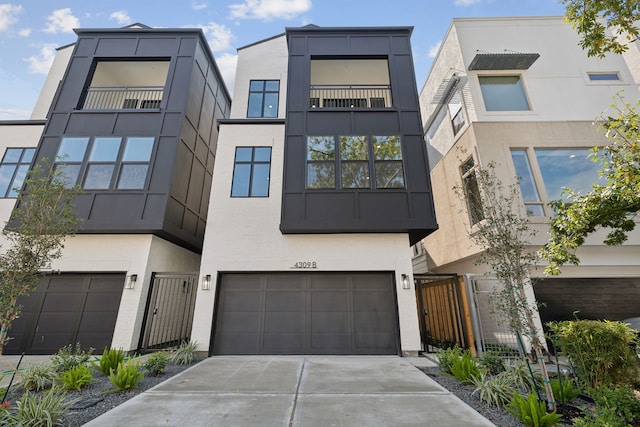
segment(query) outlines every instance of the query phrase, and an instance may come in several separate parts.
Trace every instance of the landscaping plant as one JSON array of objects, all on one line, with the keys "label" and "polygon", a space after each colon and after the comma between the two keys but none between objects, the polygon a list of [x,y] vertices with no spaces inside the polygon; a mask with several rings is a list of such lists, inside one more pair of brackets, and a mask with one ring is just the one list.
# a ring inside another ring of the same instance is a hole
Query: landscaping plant
[{"label": "landscaping plant", "polygon": [[537,396],[533,393],[529,393],[526,399],[518,393],[514,393],[511,402],[505,406],[506,410],[519,419],[526,427],[551,427],[556,425],[562,416],[554,411],[550,413],[546,411],[546,406],[544,402],[539,401]]},{"label": "landscaping plant", "polygon": [[70,344],[60,349],[51,359],[51,366],[55,372],[60,373],[67,371],[78,365],[86,364],[89,360],[94,350],[92,347],[87,351],[82,350],[80,343],[76,343],[75,347]]},{"label": "landscaping plant", "polygon": [[481,372],[479,376],[472,377],[471,381],[475,388],[472,394],[478,394],[478,397],[489,406],[503,407],[504,406],[511,401],[513,394],[517,392],[510,378],[503,373],[496,375],[488,375],[484,372]]},{"label": "landscaping plant", "polygon": [[180,346],[175,350],[171,359],[174,364],[181,365],[188,365],[194,362],[197,347],[197,341],[192,341],[190,342],[182,342]]},{"label": "landscaping plant", "polygon": [[551,380],[551,386],[555,397],[561,403],[568,403],[570,402],[580,395],[581,392],[579,388],[576,387],[575,378],[567,378],[566,376],[563,378],[555,378]]},{"label": "landscaping plant", "polygon": [[139,370],[139,360],[130,360],[127,362],[122,362],[118,365],[117,370],[111,370],[109,377],[110,381],[115,387],[116,391],[128,390],[137,388],[138,384],[144,376],[144,373]]},{"label": "landscaping plant", "polygon": [[451,366],[451,374],[459,381],[464,384],[472,384],[473,377],[479,377],[482,371],[480,367],[468,350],[465,350],[460,358],[454,360]]},{"label": "landscaping plant", "polygon": [[488,373],[492,375],[496,375],[506,370],[506,366],[504,360],[495,352],[490,350],[484,352],[480,358],[479,363]]},{"label": "landscaping plant", "polygon": [[585,388],[590,389],[597,389],[602,386],[617,383],[628,384],[638,380],[639,376],[638,365],[638,357],[634,350],[637,339],[637,332],[627,324],[621,322],[592,320],[575,320],[571,321],[553,322],[548,323],[552,338],[561,351],[569,360]]},{"label": "landscaping plant", "polygon": [[109,375],[112,369],[116,370],[118,366],[122,361],[123,363],[125,355],[123,350],[117,349],[109,349],[105,348],[101,357],[98,363],[92,363],[93,367],[101,372],[106,375]]},{"label": "landscaping plant", "polygon": [[0,411],[0,425],[19,426],[34,426],[51,427],[59,424],[65,413],[75,402],[71,400],[67,400],[65,391],[58,387],[54,387],[42,393],[36,395],[26,391],[19,400],[5,411]]},{"label": "landscaping plant", "polygon": [[20,371],[20,376],[21,380],[20,382],[22,389],[29,391],[39,391],[51,386],[56,376],[56,374],[50,365],[32,365]]},{"label": "landscaping plant", "polygon": [[442,372],[448,374],[452,374],[451,367],[455,361],[459,359],[462,355],[463,350],[459,347],[455,346],[450,348],[444,349],[438,349],[436,353],[436,357],[437,361],[439,367]]},{"label": "landscaping plant", "polygon": [[532,379],[532,374],[527,362],[521,360],[507,366],[506,370],[503,374],[511,383],[518,390],[523,393],[528,393],[536,387],[534,381],[539,383],[542,382],[542,378],[539,373],[534,373]]},{"label": "landscaping plant", "polygon": [[151,375],[155,376],[163,374],[169,361],[169,357],[168,353],[164,351],[160,351],[150,356],[143,364],[143,368]]},{"label": "landscaping plant", "polygon": [[75,390],[79,391],[87,385],[93,380],[93,376],[92,372],[90,368],[84,365],[77,365],[67,371],[62,372],[60,376],[57,380],[62,383],[63,387],[68,390]]}]

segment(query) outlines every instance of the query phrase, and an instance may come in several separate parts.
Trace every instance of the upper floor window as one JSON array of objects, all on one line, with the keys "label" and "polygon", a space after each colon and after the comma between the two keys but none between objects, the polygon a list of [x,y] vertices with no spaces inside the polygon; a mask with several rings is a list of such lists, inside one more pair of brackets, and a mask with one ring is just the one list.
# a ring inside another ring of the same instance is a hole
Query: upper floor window
[{"label": "upper floor window", "polygon": [[520,188],[524,201],[529,216],[539,216],[550,215],[551,211],[545,212],[545,206],[549,201],[566,199],[564,195],[565,189],[571,189],[585,195],[599,179],[599,166],[589,158],[589,149],[536,149],[532,150],[512,149],[511,153],[517,175],[519,179]]},{"label": "upper floor window", "polygon": [[461,89],[457,89],[451,98],[448,103],[448,109],[452,125],[453,131],[454,136],[461,130],[465,123],[465,117],[463,105],[462,94]]},{"label": "upper floor window", "polygon": [[478,76],[486,111],[525,111],[530,109],[521,80],[519,76]]},{"label": "upper floor window", "polygon": [[271,147],[237,147],[235,155],[231,197],[269,197],[269,187],[271,156]]},{"label": "upper floor window", "polygon": [[60,171],[65,182],[69,187],[78,184],[88,190],[129,189],[144,189],[154,143],[154,137],[67,137],[62,139],[56,158],[56,169]]},{"label": "upper floor window", "polygon": [[35,152],[35,148],[7,148],[0,164],[0,198],[14,198],[18,196],[18,191],[22,186]]},{"label": "upper floor window", "polygon": [[590,81],[616,81],[620,80],[619,74],[616,72],[588,72],[587,74]]},{"label": "upper floor window", "polygon": [[278,117],[279,86],[279,80],[250,80],[249,97],[247,113],[247,117],[251,118],[264,117]]},{"label": "upper floor window", "polygon": [[[344,189],[395,188],[404,188],[404,172],[400,140],[400,136],[374,136],[370,137],[362,135],[358,136],[311,136],[307,138],[307,174],[306,187],[312,189],[331,189],[340,188]],[[336,153],[336,141],[339,141],[339,151]]]},{"label": "upper floor window", "polygon": [[473,157],[471,157],[461,165],[460,169],[462,180],[462,187],[466,201],[471,224],[473,226],[484,219],[484,213],[480,189],[477,177],[477,169]]}]

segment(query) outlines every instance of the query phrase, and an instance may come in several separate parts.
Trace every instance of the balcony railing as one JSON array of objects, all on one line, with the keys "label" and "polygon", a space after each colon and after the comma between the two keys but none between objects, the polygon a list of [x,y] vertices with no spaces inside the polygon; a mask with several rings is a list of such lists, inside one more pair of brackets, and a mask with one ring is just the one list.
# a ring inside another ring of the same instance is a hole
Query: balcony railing
[{"label": "balcony railing", "polygon": [[387,108],[392,107],[392,103],[391,90],[389,85],[360,85],[356,84],[346,85],[320,84],[310,86],[310,108],[336,108],[340,109],[361,108]]},{"label": "balcony railing", "polygon": [[160,108],[160,104],[163,96],[163,87],[149,86],[125,86],[116,87],[92,86],[87,89],[87,93],[81,109],[86,110],[102,110],[125,109],[155,109]]}]

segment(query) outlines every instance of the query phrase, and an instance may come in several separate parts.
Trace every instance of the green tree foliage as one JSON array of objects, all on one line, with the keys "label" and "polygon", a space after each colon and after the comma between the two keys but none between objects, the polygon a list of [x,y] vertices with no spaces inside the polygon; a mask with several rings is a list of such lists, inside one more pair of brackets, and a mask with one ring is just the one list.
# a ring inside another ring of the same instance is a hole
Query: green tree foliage
[{"label": "green tree foliage", "polygon": [[16,207],[13,211],[10,220],[2,231],[4,237],[9,244],[4,253],[0,254],[0,355],[7,338],[7,332],[14,320],[19,317],[21,308],[17,303],[18,297],[29,294],[37,284],[44,268],[48,262],[61,257],[64,239],[74,234],[80,224],[71,200],[80,192],[77,188],[68,189],[59,173],[54,171],[46,160],[42,165],[37,165],[29,172],[25,181],[25,191],[19,194]]},{"label": "green tree foliage", "polygon": [[625,241],[629,232],[635,228],[634,215],[640,211],[640,138],[639,119],[637,111],[638,105],[626,104],[622,98],[623,107],[613,105],[614,111],[613,115],[602,118],[600,125],[610,140],[610,144],[604,147],[594,147],[591,152],[592,159],[600,165],[600,176],[607,183],[594,185],[592,190],[584,195],[566,189],[569,202],[557,201],[551,203],[558,214],[551,220],[548,243],[539,252],[548,262],[545,272],[552,275],[558,275],[563,264],[579,264],[579,259],[575,253],[576,249],[584,243],[586,238],[600,228],[607,227],[608,234],[603,243],[609,245],[619,245]]},{"label": "green tree foliage", "polygon": [[569,22],[582,38],[578,44],[586,50],[589,56],[604,57],[607,52],[616,53],[622,53],[628,49],[628,44],[639,38],[639,32],[636,23],[640,18],[640,3],[636,0],[562,0],[562,4],[566,7],[565,20]]}]

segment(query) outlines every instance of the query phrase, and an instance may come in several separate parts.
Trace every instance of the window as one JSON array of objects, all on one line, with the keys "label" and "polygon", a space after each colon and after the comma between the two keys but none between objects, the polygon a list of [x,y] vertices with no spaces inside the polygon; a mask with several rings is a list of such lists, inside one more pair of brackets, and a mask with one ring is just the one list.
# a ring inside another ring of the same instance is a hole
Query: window
[{"label": "window", "polygon": [[461,172],[463,188],[467,204],[471,225],[474,225],[483,220],[484,216],[480,190],[476,174],[476,168],[473,158],[470,158],[461,165]]},{"label": "window", "polygon": [[56,158],[55,167],[60,171],[65,182],[70,187],[80,183],[86,190],[131,189],[144,189],[154,143],[154,137],[67,137],[62,139]]},{"label": "window", "polygon": [[342,188],[370,188],[369,155],[368,141],[366,136],[341,136],[340,141],[341,179]]},{"label": "window", "polygon": [[18,191],[22,186],[35,152],[35,148],[7,148],[0,164],[0,197],[5,198],[14,198],[18,196]]},{"label": "window", "polygon": [[480,86],[485,105],[486,111],[522,111],[530,109],[526,98],[521,80],[519,76],[479,76]]},{"label": "window", "polygon": [[331,136],[313,136],[307,138],[307,188],[321,189],[322,188],[336,188],[335,171],[335,137]]},{"label": "window", "polygon": [[607,73],[599,72],[588,72],[587,74],[590,81],[616,81],[620,80],[618,73],[614,72]]},{"label": "window", "polygon": [[456,90],[456,91],[448,103],[448,109],[453,129],[454,136],[456,135],[465,124],[465,117],[463,109],[462,94],[460,90]]},{"label": "window", "polygon": [[399,136],[373,136],[373,143],[375,163],[376,188],[404,188],[404,180],[402,156],[400,138]]},{"label": "window", "polygon": [[279,80],[250,80],[248,109],[247,112],[247,117],[253,118],[258,117],[278,117],[279,86]]},{"label": "window", "polygon": [[236,147],[231,197],[268,197],[269,193],[269,187],[271,155],[271,147]]},{"label": "window", "polygon": [[512,149],[511,154],[512,158],[519,181],[520,189],[528,216],[544,216],[543,204],[540,199],[539,195],[531,169],[526,150],[518,149]]}]

